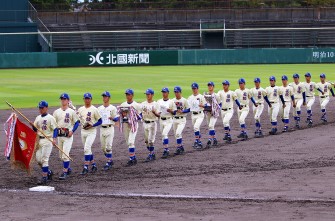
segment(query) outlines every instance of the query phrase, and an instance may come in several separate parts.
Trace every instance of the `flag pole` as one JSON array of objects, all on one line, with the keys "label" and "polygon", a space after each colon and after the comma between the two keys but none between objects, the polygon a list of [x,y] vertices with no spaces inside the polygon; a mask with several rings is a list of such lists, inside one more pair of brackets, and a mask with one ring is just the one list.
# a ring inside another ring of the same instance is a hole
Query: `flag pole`
[{"label": "flag pole", "polygon": [[[34,123],[32,122],[24,115],[18,110],[12,106],[9,102],[5,101],[8,106],[12,108],[12,110],[16,112],[21,116],[27,121],[29,122],[29,124],[34,126],[46,139],[53,143],[53,140],[47,136],[45,134],[43,131],[36,127]],[[54,146],[68,158],[72,161],[74,160],[68,156],[57,144],[54,144]]]}]

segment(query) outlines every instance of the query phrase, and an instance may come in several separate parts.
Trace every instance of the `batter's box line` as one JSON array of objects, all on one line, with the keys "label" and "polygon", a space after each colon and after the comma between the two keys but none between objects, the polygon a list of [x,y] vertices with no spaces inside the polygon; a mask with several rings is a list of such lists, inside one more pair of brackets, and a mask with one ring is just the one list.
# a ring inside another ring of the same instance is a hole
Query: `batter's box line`
[{"label": "batter's box line", "polygon": [[138,193],[101,193],[97,192],[93,193],[83,192],[77,192],[71,191],[67,192],[63,191],[43,192],[31,192],[27,190],[11,189],[0,189],[0,192],[19,193],[44,194],[51,194],[71,196],[88,197],[104,197],[111,198],[132,199],[136,198],[143,199],[156,199],[179,200],[200,200],[198,201],[207,200],[220,200],[230,202],[242,202],[265,203],[302,203],[304,204],[311,203],[309,204],[316,203],[335,204],[335,199],[309,198],[288,198],[280,197],[276,198],[254,197],[233,196],[227,195],[197,195],[181,194],[177,195],[171,194]]}]

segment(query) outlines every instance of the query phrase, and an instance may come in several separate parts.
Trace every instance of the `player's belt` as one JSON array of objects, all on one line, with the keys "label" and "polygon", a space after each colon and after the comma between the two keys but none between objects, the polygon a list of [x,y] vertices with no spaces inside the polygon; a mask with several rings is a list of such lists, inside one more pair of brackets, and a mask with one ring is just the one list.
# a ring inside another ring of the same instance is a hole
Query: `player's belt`
[{"label": "player's belt", "polygon": [[[47,138],[43,136],[39,136],[39,139],[45,139]],[[49,136],[49,138],[50,138],[50,137]]]},{"label": "player's belt", "polygon": [[169,117],[161,117],[160,119],[164,121],[168,119],[172,119]]},{"label": "player's belt", "polygon": [[176,116],[173,118],[178,119],[183,119],[185,117],[181,116],[178,116],[180,117]]},{"label": "player's belt", "polygon": [[113,126],[111,125],[105,125],[100,127],[104,128],[109,128]]},{"label": "player's belt", "polygon": [[203,112],[201,111],[197,112],[192,112],[193,115],[201,114]]},{"label": "player's belt", "polygon": [[327,95],[323,96],[320,96],[320,98],[325,98],[329,96]]},{"label": "player's belt", "polygon": [[313,96],[305,96],[308,97],[315,97]]},{"label": "player's belt", "polygon": [[240,107],[245,108],[243,107],[247,107],[247,105],[240,105]]},{"label": "player's belt", "polygon": [[156,121],[145,121],[143,122],[147,124],[152,123]]},{"label": "player's belt", "polygon": [[233,109],[231,108],[226,108],[221,110],[226,111]]},{"label": "player's belt", "polygon": [[278,103],[276,102],[268,102],[271,104]]}]

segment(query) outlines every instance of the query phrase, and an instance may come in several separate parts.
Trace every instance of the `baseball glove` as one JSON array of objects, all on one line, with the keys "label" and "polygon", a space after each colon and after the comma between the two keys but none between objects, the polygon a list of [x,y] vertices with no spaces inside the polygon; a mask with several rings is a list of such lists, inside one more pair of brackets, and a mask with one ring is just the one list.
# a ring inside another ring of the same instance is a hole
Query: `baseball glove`
[{"label": "baseball glove", "polygon": [[58,128],[58,137],[68,137],[69,133],[69,129],[67,128]]},{"label": "baseball glove", "polygon": [[87,130],[88,129],[92,128],[93,127],[92,124],[91,124],[88,122],[87,122],[83,125],[83,129]]}]

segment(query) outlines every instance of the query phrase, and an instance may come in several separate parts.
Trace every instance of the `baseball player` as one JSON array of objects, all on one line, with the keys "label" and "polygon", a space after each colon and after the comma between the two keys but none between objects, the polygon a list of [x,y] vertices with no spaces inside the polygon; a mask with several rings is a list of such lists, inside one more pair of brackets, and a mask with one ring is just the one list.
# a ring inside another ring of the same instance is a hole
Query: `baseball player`
[{"label": "baseball player", "polygon": [[[53,172],[49,168],[49,158],[52,151],[52,146],[56,143],[56,139],[58,134],[58,127],[54,117],[48,113],[48,103],[45,101],[40,101],[38,105],[40,114],[36,118],[34,122],[33,129],[37,134],[39,138],[37,146],[36,156],[36,160],[39,165],[42,169],[42,179],[37,183],[40,185],[44,185],[48,182],[52,180]],[[42,133],[37,130],[37,128],[42,131],[48,138],[53,138],[53,142],[50,142]]]},{"label": "baseball player", "polygon": [[291,86],[293,88],[293,92],[296,106],[295,106],[293,111],[294,119],[296,122],[296,123],[295,127],[298,129],[300,128],[300,124],[301,106],[304,105],[305,107],[306,103],[306,98],[305,87],[303,83],[299,82],[299,74],[295,73],[293,76],[293,78],[294,82],[290,83],[289,86]]},{"label": "baseball player", "polygon": [[220,99],[218,95],[214,92],[214,88],[215,86],[214,82],[211,81],[207,83],[208,88],[208,92],[203,94],[206,101],[206,103],[204,106],[204,110],[209,130],[209,136],[206,147],[207,148],[211,147],[211,145],[216,146],[217,146],[218,143],[216,137],[215,129],[215,125],[220,113],[221,107],[219,101]]},{"label": "baseball player", "polygon": [[199,93],[199,86],[198,84],[194,82],[191,86],[193,94],[189,96],[188,100],[190,108],[192,123],[194,131],[195,138],[195,142],[194,143],[193,148],[198,149],[202,149],[202,143],[200,139],[201,137],[200,131],[200,127],[204,119],[204,106],[206,103],[206,101],[203,95]]},{"label": "baseball player", "polygon": [[250,90],[251,92],[251,96],[254,98],[257,105],[257,107],[255,106],[253,106],[253,111],[255,122],[256,129],[255,133],[255,137],[257,138],[262,137],[264,136],[261,127],[260,119],[262,112],[263,114],[264,106],[264,99],[268,104],[270,107],[271,105],[269,102],[265,89],[261,87],[260,82],[261,84],[261,79],[259,78],[255,78],[254,81],[255,87]]},{"label": "baseball player", "polygon": [[271,123],[272,127],[270,132],[268,133],[271,135],[275,135],[277,132],[277,119],[279,111],[279,98],[284,104],[283,99],[283,98],[280,90],[278,86],[274,85],[276,84],[276,78],[273,76],[272,75],[269,79],[270,83],[270,87],[269,85],[265,90],[267,94],[270,105],[268,107],[268,111],[271,121]]},{"label": "baseball player", "polygon": [[322,92],[320,88],[318,88],[316,83],[311,81],[311,74],[306,72],[305,77],[306,82],[304,83],[305,87],[306,98],[307,116],[307,118],[306,123],[311,127],[313,123],[312,118],[312,107],[315,101],[315,89],[317,89],[322,95]]},{"label": "baseball player", "polygon": [[69,156],[70,151],[72,147],[73,139],[73,134],[77,129],[80,123],[79,119],[74,109],[69,108],[70,96],[66,93],[60,94],[61,107],[53,112],[53,116],[55,119],[58,126],[59,126],[58,131],[58,146],[63,150],[64,154],[60,152],[60,157],[63,162],[63,171],[59,178],[61,180],[65,180],[71,172],[70,163],[70,159],[66,156]]},{"label": "baseball player", "polygon": [[284,125],[282,132],[288,132],[289,118],[289,117],[291,105],[292,102],[292,106],[295,107],[294,94],[293,89],[292,87],[288,85],[288,77],[285,75],[283,75],[281,79],[282,79],[282,86],[279,88],[280,92],[280,99],[283,99],[281,103],[280,101],[280,105],[279,114],[281,118]]},{"label": "baseball player", "polygon": [[225,135],[223,139],[224,140],[228,143],[232,143],[232,138],[230,132],[230,121],[233,115],[234,112],[233,105],[234,100],[239,108],[239,109],[243,109],[242,108],[237,98],[236,92],[229,90],[230,83],[227,79],[222,82],[223,88],[223,90],[221,90],[217,93],[219,97],[219,101],[220,101],[222,107],[221,111],[221,115],[225,132]]},{"label": "baseball player", "polygon": [[[248,138],[247,132],[246,129],[245,120],[249,112],[249,100],[251,100],[255,107],[259,107],[258,106],[253,98],[250,90],[245,87],[245,83],[246,83],[244,78],[240,78],[238,81],[239,87],[239,89],[236,89],[235,92],[240,103],[240,107],[237,109],[239,122],[241,128],[241,132],[239,136],[238,134],[238,138],[242,138],[242,140],[247,140]],[[241,106],[241,110],[240,108]]]},{"label": "baseball player", "polygon": [[154,94],[154,90],[150,88],[145,91],[145,92],[147,100],[141,103],[142,109],[142,118],[146,145],[149,152],[149,154],[145,161],[145,162],[149,162],[155,160],[156,158],[154,150],[154,144],[157,131],[157,121],[159,116],[160,118],[160,108],[159,104],[155,101],[153,100]]},{"label": "baseball player", "polygon": [[97,108],[91,104],[92,100],[92,95],[89,93],[85,93],[83,97],[84,102],[84,106],[80,107],[78,110],[77,114],[78,114],[82,124],[81,135],[82,142],[84,146],[84,161],[85,159],[83,170],[80,175],[85,175],[89,173],[88,168],[91,163],[91,167],[92,165],[91,172],[93,173],[97,171],[97,167],[95,162],[94,160],[94,156],[92,152],[92,146],[96,137],[96,131],[97,133],[96,127],[102,124],[102,120],[101,116]]},{"label": "baseball player", "polygon": [[329,90],[334,98],[335,95],[331,84],[332,83],[326,82],[326,76],[323,72],[321,75],[320,73],[320,81],[317,85],[317,86],[322,92],[319,93],[319,97],[321,109],[322,114],[321,119],[321,120],[323,123],[327,123],[326,111],[326,107],[329,102]]},{"label": "baseball player", "polygon": [[188,112],[190,112],[190,109],[188,101],[183,97],[182,96],[182,89],[179,85],[174,87],[175,98],[172,99],[176,107],[176,109],[174,112],[173,124],[173,128],[176,140],[177,146],[176,150],[174,154],[175,155],[180,155],[184,153],[184,149],[182,141],[182,134],[186,124],[186,117]]},{"label": "baseball player", "polygon": [[127,164],[127,166],[132,166],[137,164],[137,160],[135,152],[135,139],[137,134],[138,128],[138,121],[142,119],[141,109],[142,109],[140,104],[133,100],[134,94],[134,93],[133,89],[127,89],[125,92],[126,97],[126,101],[122,103],[119,107],[120,119],[121,122],[120,127],[121,128],[128,146],[129,154],[129,160]]},{"label": "baseball player", "polygon": [[102,149],[104,154],[106,158],[106,163],[103,169],[106,171],[111,169],[113,165],[112,154],[112,150],[114,135],[114,128],[115,122],[119,122],[119,116],[116,107],[110,104],[110,101],[111,95],[109,91],[105,91],[101,94],[102,98],[103,104],[97,108],[102,118],[102,123],[100,129],[100,140]]},{"label": "baseball player", "polygon": [[162,95],[162,99],[158,100],[157,103],[159,104],[161,112],[159,121],[160,123],[160,130],[162,134],[162,140],[164,148],[164,152],[163,153],[162,158],[165,159],[169,157],[169,143],[168,134],[172,127],[173,123],[173,115],[175,110],[176,112],[176,106],[172,99],[169,99],[169,88],[165,87],[161,89]]}]

